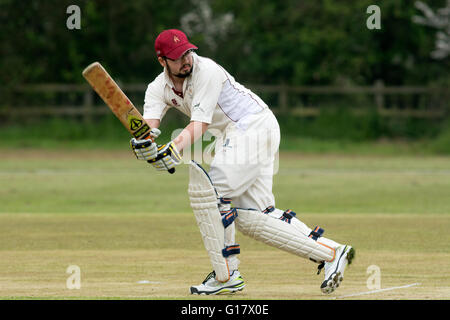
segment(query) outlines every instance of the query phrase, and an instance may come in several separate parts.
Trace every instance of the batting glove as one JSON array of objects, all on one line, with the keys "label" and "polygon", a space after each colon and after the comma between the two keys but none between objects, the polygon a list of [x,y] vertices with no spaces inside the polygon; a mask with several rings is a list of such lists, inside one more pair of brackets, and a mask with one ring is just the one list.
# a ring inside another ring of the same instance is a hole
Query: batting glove
[{"label": "batting glove", "polygon": [[153,128],[149,133],[150,135],[153,139],[154,140],[159,137],[159,136],[161,133],[161,131],[159,129],[155,128]]},{"label": "batting glove", "polygon": [[[156,143],[155,143],[150,139],[146,139],[138,140],[135,138],[130,139],[130,145],[137,159],[142,160],[148,161],[155,158],[158,152]],[[160,135],[161,131],[158,129],[152,129],[149,136],[155,139]]]},{"label": "batting glove", "polygon": [[181,156],[174,143],[172,141],[166,144],[158,146],[158,152],[155,158],[148,161],[150,163],[159,171],[168,171],[173,174],[174,170],[174,167],[181,163]]}]

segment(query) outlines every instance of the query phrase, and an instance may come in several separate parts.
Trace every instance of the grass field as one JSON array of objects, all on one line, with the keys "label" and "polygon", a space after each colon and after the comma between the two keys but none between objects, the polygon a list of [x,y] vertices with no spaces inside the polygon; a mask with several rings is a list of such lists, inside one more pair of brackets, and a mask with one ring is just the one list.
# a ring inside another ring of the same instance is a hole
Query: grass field
[{"label": "grass field", "polygon": [[[446,270],[450,269],[450,157],[424,156],[303,154],[292,152],[280,153],[279,171],[274,180],[274,191],[278,208],[295,210],[299,218],[311,227],[319,225],[325,229],[325,235],[339,242],[351,243],[356,249],[356,260],[346,271],[346,277],[341,287],[331,295],[322,295],[319,288],[323,275],[316,275],[316,264],[257,242],[238,233],[237,240],[241,245],[240,268],[247,285],[243,291],[233,296],[200,297],[188,295],[189,286],[200,283],[211,269],[187,196],[188,174],[186,166],[179,167],[174,175],[156,172],[149,166],[135,160],[128,150],[116,150],[0,149],[0,299],[319,299],[450,299],[450,282]],[[366,284],[368,278],[367,267],[377,265],[381,271],[381,290],[414,284],[414,286],[361,295],[369,290]],[[72,264],[80,267],[82,288],[69,290],[65,285],[69,275],[66,271]]]}]

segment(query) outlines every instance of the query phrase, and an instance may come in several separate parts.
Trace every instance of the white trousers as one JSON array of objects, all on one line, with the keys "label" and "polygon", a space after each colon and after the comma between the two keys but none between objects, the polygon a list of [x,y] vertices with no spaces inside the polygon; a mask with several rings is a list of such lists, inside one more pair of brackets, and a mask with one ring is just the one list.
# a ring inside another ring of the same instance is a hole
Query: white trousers
[{"label": "white trousers", "polygon": [[211,164],[209,174],[216,189],[222,197],[231,198],[235,207],[251,208],[263,210],[269,206],[275,206],[275,199],[272,192],[274,170],[278,163],[278,150],[280,142],[280,129],[277,120],[270,109],[266,109],[259,114],[250,116],[247,122],[250,123],[245,131],[236,125],[229,126],[222,138],[216,141],[215,156]]}]

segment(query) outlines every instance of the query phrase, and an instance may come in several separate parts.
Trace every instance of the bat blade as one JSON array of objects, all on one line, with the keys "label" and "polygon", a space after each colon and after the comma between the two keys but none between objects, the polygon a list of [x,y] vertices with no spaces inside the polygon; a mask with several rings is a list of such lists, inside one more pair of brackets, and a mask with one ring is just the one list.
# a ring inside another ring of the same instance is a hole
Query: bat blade
[{"label": "bat blade", "polygon": [[[128,131],[137,139],[148,139],[155,141],[150,135],[151,128],[140,113],[113,79],[99,62],[94,62],[85,68],[82,74],[92,87],[103,100]],[[168,173],[174,173],[176,169],[172,168]]]},{"label": "bat blade", "polygon": [[150,138],[150,131],[151,129],[140,113],[113,79],[99,62],[94,62],[84,69],[82,73],[84,77],[103,100],[128,131],[137,139],[141,139]]}]

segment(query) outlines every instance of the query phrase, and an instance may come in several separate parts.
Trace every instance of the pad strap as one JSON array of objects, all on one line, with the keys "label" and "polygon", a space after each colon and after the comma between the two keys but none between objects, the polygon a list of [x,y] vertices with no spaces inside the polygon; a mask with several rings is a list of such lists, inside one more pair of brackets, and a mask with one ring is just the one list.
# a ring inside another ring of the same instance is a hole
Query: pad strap
[{"label": "pad strap", "polygon": [[263,212],[265,214],[267,214],[272,212],[276,209],[272,206],[270,206],[266,208]]},{"label": "pad strap", "polygon": [[222,222],[224,226],[224,228],[226,228],[235,220],[238,215],[236,208],[232,208],[232,209],[226,211],[222,211],[220,212],[222,216]]},{"label": "pad strap", "polygon": [[296,213],[291,210],[286,210],[282,215],[280,218],[280,220],[284,221],[290,224],[291,223],[291,219],[295,217],[296,215]]},{"label": "pad strap", "polygon": [[229,198],[228,198],[223,197],[219,198],[220,203],[223,204],[231,204],[232,200],[233,199]]},{"label": "pad strap", "polygon": [[225,258],[226,258],[231,255],[238,254],[240,254],[240,245],[238,244],[234,244],[236,245],[226,246],[222,251],[222,253]]},{"label": "pad strap", "polygon": [[321,237],[324,232],[324,229],[323,229],[318,226],[316,226],[311,232],[309,235],[309,238],[312,238],[313,240],[317,241],[319,237]]}]

